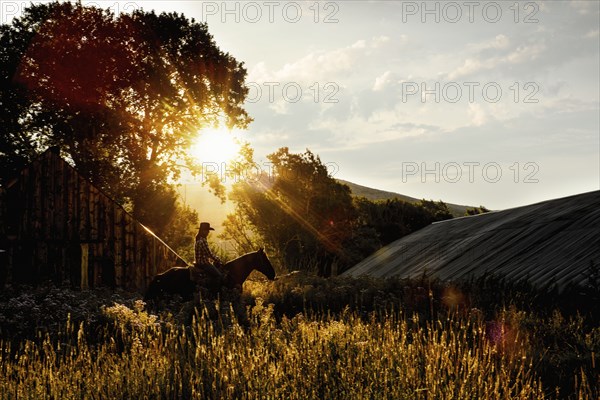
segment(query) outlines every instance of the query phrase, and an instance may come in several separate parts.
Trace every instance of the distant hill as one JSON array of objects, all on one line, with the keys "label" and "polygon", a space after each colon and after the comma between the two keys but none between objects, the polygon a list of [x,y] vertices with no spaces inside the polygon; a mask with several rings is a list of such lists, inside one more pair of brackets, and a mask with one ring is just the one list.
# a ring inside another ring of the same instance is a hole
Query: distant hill
[{"label": "distant hill", "polygon": [[[408,202],[414,203],[419,201],[419,199],[393,192],[385,191],[380,190],[360,185],[344,180],[338,179],[338,182],[345,184],[349,186],[354,196],[360,197],[364,197],[372,201],[392,199],[396,198]],[[459,217],[464,216],[468,208],[474,208],[473,206],[469,206],[446,203],[454,217]]]},{"label": "distant hill", "polygon": [[[178,191],[181,197],[181,201],[197,211],[201,221],[208,221],[216,228],[219,233],[222,232],[222,223],[225,219],[226,215],[234,211],[234,206],[232,202],[228,201],[223,203],[209,191],[208,187],[204,187],[198,182],[193,184],[183,184],[179,186]],[[419,199],[393,192],[384,191],[360,185],[344,180],[338,180],[339,182],[349,186],[354,196],[361,196],[373,201],[397,198],[401,200],[413,203],[419,201]],[[454,217],[464,216],[467,208],[474,208],[471,206],[459,205],[446,203]]]}]

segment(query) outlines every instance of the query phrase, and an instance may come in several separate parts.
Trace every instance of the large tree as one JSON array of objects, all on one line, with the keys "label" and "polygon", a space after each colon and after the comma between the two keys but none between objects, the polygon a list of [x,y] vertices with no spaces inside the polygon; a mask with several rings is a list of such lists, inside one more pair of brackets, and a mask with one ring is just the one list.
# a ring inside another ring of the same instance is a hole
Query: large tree
[{"label": "large tree", "polygon": [[355,260],[350,260],[344,244],[352,238],[356,216],[349,187],[338,182],[330,176],[325,165],[321,162],[320,158],[308,150],[299,154],[289,152],[289,148],[282,148],[268,156],[273,168],[271,176],[264,176],[260,179],[241,182],[234,187],[231,196],[236,205],[236,212],[228,218],[225,224],[226,230],[225,238],[232,239],[244,250],[253,245],[253,240],[262,240],[280,256],[286,267],[291,269],[316,267],[317,273],[330,274],[333,265],[345,267]]},{"label": "large tree", "polygon": [[159,14],[138,10],[128,14],[115,15],[109,11],[77,4],[56,2],[29,6],[21,17],[0,28],[0,131],[0,169],[5,176],[12,173],[46,147],[56,145],[78,170],[120,202],[129,205],[137,218],[158,230],[170,219],[156,210],[175,208],[176,195],[168,184],[179,176],[182,165],[193,170],[195,161],[186,155],[186,150],[201,129],[219,123],[243,128],[251,121],[242,106],[248,90],[244,83],[246,71],[241,63],[219,49],[205,25],[175,13]]},{"label": "large tree", "polygon": [[360,218],[360,225],[365,227],[372,228],[382,247],[398,239],[422,228],[434,222],[453,218],[445,202],[440,201],[436,202],[424,199],[413,203],[404,201],[397,198],[375,201],[374,202],[363,197],[354,199]]}]

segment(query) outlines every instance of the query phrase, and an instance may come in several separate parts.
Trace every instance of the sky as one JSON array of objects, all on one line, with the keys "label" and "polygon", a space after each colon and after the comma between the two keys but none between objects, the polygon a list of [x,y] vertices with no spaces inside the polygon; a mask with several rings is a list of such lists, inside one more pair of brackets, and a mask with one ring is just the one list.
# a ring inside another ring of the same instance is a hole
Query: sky
[{"label": "sky", "polygon": [[[258,1],[94,1],[82,2],[124,12],[137,8],[179,12],[206,23],[218,46],[245,64],[250,91],[245,108],[254,120],[242,137],[254,147],[256,162],[267,170],[266,155],[284,146],[297,153],[309,149],[320,156],[334,177],[367,186],[416,197],[497,209],[503,209],[600,189],[600,1]],[[30,2],[1,0],[2,23],[17,13]]]}]

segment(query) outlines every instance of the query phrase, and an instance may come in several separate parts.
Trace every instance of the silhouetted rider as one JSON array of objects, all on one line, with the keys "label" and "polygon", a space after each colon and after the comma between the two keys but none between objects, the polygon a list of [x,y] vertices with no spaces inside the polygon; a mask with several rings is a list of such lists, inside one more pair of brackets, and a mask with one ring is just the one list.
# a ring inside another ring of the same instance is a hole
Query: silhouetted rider
[{"label": "silhouetted rider", "polygon": [[220,259],[210,250],[207,239],[209,232],[213,229],[208,222],[201,222],[198,233],[196,236],[195,247],[195,261],[194,266],[192,269],[192,279],[197,283],[202,283],[202,274],[206,274],[213,278],[218,280],[218,282],[222,282],[223,278],[223,274],[220,269],[223,265]]}]

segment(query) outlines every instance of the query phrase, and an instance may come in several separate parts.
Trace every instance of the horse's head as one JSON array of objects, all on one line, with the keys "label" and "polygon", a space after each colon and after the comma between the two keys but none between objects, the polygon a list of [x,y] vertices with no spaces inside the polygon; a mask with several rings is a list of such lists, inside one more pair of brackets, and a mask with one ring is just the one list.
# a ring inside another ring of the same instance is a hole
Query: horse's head
[{"label": "horse's head", "polygon": [[263,248],[261,248],[255,253],[259,259],[257,270],[262,273],[270,280],[275,280],[276,274],[274,269]]}]

